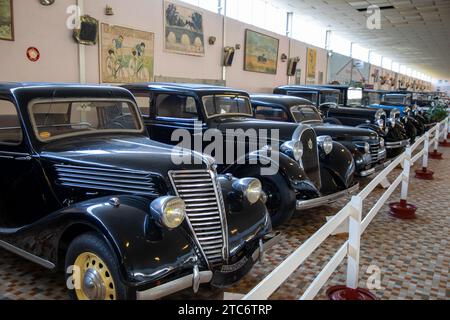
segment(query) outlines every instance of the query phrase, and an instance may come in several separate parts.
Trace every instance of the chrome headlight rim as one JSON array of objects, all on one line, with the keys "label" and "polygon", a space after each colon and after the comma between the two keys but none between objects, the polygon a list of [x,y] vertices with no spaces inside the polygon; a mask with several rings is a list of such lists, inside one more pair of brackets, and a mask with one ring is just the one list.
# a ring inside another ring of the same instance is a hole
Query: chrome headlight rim
[{"label": "chrome headlight rim", "polygon": [[365,151],[363,152],[367,154],[370,153],[370,144],[367,142],[356,142],[355,144],[357,148],[361,151]]},{"label": "chrome headlight rim", "polygon": [[303,153],[304,151],[302,142],[298,140],[296,141],[295,141],[291,140],[293,141],[288,141],[282,144],[281,149],[282,150],[289,150],[289,153],[291,153],[291,155],[296,161],[300,162],[303,156]]},{"label": "chrome headlight rim", "polygon": [[156,217],[159,224],[170,229],[175,229],[181,225],[184,221],[186,217],[186,205],[184,201],[180,197],[170,196],[165,196],[156,199],[151,203],[150,208],[152,212]]},{"label": "chrome headlight rim", "polygon": [[385,149],[385,142],[384,138],[380,138],[379,140],[379,144],[381,149]]},{"label": "chrome headlight rim", "polygon": [[317,142],[321,148],[327,155],[331,153],[333,149],[333,139],[330,137],[332,136],[321,136],[317,137]]},{"label": "chrome headlight rim", "polygon": [[233,183],[233,187],[236,191],[241,192],[248,202],[252,205],[256,203],[261,199],[263,195],[262,184],[260,180],[256,178],[243,178],[238,180]]}]

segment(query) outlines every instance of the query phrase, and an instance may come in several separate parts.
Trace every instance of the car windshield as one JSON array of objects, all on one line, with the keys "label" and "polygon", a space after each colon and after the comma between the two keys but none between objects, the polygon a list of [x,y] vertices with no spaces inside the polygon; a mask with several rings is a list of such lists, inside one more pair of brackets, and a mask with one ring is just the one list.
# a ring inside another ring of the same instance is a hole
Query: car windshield
[{"label": "car windshield", "polygon": [[362,104],[363,90],[360,88],[349,88],[348,93],[347,104],[350,105],[360,105]]},{"label": "car windshield", "polygon": [[333,103],[338,104],[339,102],[340,94],[338,93],[321,93],[320,98],[320,103],[322,104],[329,103]]},{"label": "car windshield", "polygon": [[317,109],[309,105],[299,105],[291,107],[291,112],[297,123],[322,121],[321,115],[320,114],[317,110]]},{"label": "car windshield", "polygon": [[407,105],[410,100],[408,96],[404,95],[385,95],[384,100],[384,102],[388,103],[399,104],[403,104]]},{"label": "car windshield", "polygon": [[251,105],[248,97],[237,95],[234,96],[230,95],[212,95],[203,97],[203,102],[208,118],[215,117],[225,115],[240,115],[251,116],[253,115]]},{"label": "car windshield", "polygon": [[297,92],[293,91],[295,92],[289,92],[288,95],[289,95],[305,99],[310,101],[315,104],[317,103],[318,95],[318,93],[308,92]]},{"label": "car windshield", "polygon": [[367,106],[370,105],[377,105],[381,103],[381,97],[380,93],[376,92],[365,92],[362,100],[362,104]]},{"label": "car windshield", "polygon": [[70,136],[75,136],[87,134],[103,132],[114,133],[138,133],[142,132],[142,125],[135,106],[132,102],[115,100],[101,101],[69,101],[66,100],[62,101],[55,101],[37,102],[30,106],[30,114],[36,135],[43,142]]}]

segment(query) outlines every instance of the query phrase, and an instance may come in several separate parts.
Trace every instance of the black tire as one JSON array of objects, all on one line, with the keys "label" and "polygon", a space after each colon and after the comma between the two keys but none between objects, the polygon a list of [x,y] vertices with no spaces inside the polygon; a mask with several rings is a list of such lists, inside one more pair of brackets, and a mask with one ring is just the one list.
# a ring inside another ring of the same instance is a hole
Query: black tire
[{"label": "black tire", "polygon": [[254,168],[236,175],[239,177],[251,177],[259,179],[262,184],[264,192],[267,194],[268,198],[266,205],[270,215],[273,227],[277,227],[290,220],[295,212],[296,206],[296,196],[294,191],[290,189],[281,173],[277,173],[276,175],[268,176],[260,176],[260,168]]},{"label": "black tire", "polygon": [[342,125],[342,122],[336,118],[330,117],[324,119],[324,123],[332,124],[337,125]]},{"label": "black tire", "polygon": [[[68,278],[73,275],[67,273],[68,268],[74,265],[77,258],[80,255],[84,253],[92,253],[99,257],[105,264],[108,271],[106,274],[108,278],[111,277],[113,281],[115,289],[115,294],[114,299],[111,297],[106,297],[106,299],[118,300],[135,300],[136,296],[135,291],[130,289],[122,282],[119,271],[119,262],[115,254],[108,245],[104,239],[95,232],[83,234],[74,239],[70,244],[67,251],[65,261],[66,283],[68,283]],[[69,294],[72,299],[78,300],[77,295],[74,289],[69,290]]]}]

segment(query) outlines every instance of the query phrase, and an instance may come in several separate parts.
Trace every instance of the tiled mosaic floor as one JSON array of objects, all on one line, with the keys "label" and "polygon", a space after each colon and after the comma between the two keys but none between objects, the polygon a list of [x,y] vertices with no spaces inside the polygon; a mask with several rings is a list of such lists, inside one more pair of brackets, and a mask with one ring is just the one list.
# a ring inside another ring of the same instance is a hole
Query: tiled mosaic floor
[{"label": "tiled mosaic floor", "polygon": [[[417,220],[407,221],[397,220],[389,216],[386,205],[368,228],[362,239],[361,248],[361,287],[366,287],[367,280],[370,275],[366,272],[371,265],[381,270],[381,279],[380,288],[373,291],[379,299],[450,299],[450,283],[449,278],[450,256],[449,232],[450,218],[450,149],[443,150],[446,160],[442,161],[430,160],[430,166],[436,173],[436,179],[432,181],[424,181],[411,178],[410,201],[419,207]],[[63,276],[51,273],[29,262],[0,249],[0,299],[67,299]],[[246,293],[276,267],[304,241],[324,224],[326,216],[334,214],[342,207],[343,202],[334,205],[297,214],[290,224],[281,228],[283,240],[268,252],[264,261],[257,264],[250,273],[238,284],[226,291],[234,293]],[[344,236],[330,237],[270,298],[287,300],[298,298],[334,253],[346,241]],[[224,296],[221,291],[202,287],[200,293],[194,296],[189,289],[168,298],[172,299],[220,299]],[[345,262],[333,275],[325,287],[345,284]],[[383,189],[378,189],[365,203],[366,212],[382,193]],[[393,194],[391,201],[398,201],[399,190]],[[316,299],[326,299],[323,289]],[[399,175],[399,169],[392,174]]]}]

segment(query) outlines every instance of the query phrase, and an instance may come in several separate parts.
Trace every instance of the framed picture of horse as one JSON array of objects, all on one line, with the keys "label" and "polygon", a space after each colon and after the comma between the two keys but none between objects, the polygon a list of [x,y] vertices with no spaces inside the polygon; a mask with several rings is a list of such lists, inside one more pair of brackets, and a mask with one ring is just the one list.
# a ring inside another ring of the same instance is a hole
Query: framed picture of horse
[{"label": "framed picture of horse", "polygon": [[276,74],[277,72],[278,55],[279,47],[279,39],[257,32],[247,29],[245,39],[245,45],[244,70],[247,71],[271,74]]}]

